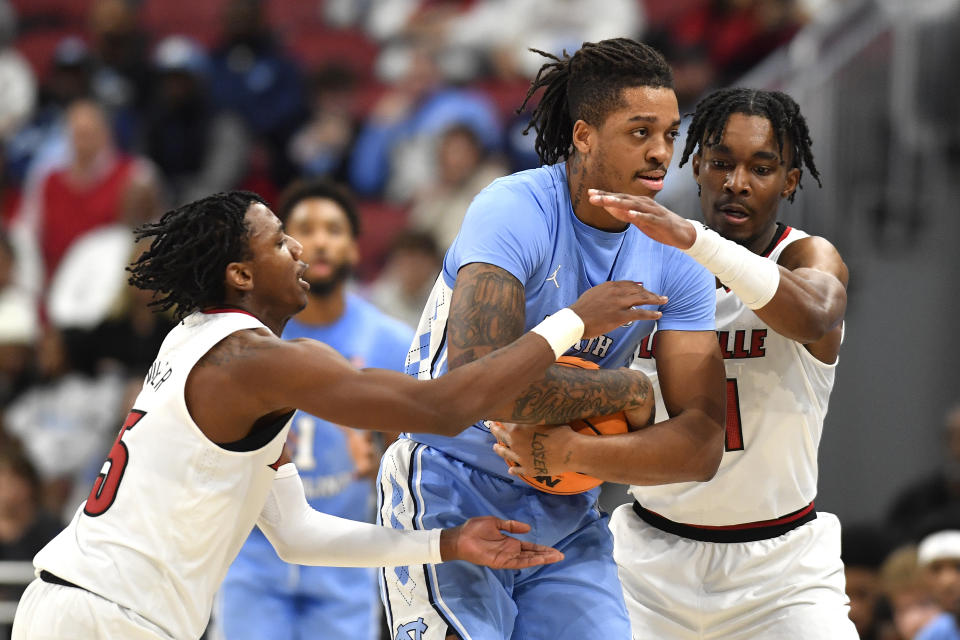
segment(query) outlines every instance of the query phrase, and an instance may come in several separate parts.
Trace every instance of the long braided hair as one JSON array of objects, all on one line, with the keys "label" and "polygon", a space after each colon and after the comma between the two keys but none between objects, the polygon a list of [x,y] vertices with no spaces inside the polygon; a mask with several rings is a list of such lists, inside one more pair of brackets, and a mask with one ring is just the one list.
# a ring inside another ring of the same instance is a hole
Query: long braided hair
[{"label": "long braided hair", "polygon": [[179,320],[193,311],[224,303],[225,296],[224,274],[228,264],[250,258],[249,229],[245,221],[245,213],[253,203],[267,204],[259,195],[246,191],[233,191],[209,196],[165,213],[158,222],[146,224],[135,230],[136,239],[153,238],[151,246],[128,267],[130,285],[155,292],[155,299],[149,304],[163,311],[176,307],[175,315]]},{"label": "long braided hair", "polygon": [[[700,145],[700,149],[718,144],[721,140],[728,118],[735,113],[765,117],[771,124],[776,137],[781,158],[785,141],[793,148],[791,167],[802,170],[805,166],[817,181],[818,186],[822,186],[811,148],[812,142],[807,124],[797,103],[784,92],[742,88],[729,88],[715,91],[699,102],[694,113],[679,166],[683,166]],[[788,199],[792,202],[796,194],[795,190]],[[803,187],[798,178],[798,188]]]},{"label": "long braided hair", "polygon": [[580,119],[594,126],[599,126],[610,112],[623,104],[621,93],[624,88],[643,86],[673,88],[673,78],[671,69],[661,54],[651,46],[626,38],[616,38],[585,44],[571,56],[565,50],[560,57],[535,49],[529,49],[551,60],[540,68],[517,112],[521,113],[536,92],[541,88],[545,89],[541,100],[533,110],[529,123],[522,133],[527,133],[532,126],[536,131],[535,149],[543,164],[553,164],[569,157],[571,152],[573,124]]}]

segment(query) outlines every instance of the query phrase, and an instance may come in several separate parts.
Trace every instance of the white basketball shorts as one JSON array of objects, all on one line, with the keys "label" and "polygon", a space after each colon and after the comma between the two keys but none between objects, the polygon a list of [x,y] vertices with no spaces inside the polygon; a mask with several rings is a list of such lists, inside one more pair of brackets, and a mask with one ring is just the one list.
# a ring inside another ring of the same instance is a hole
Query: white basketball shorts
[{"label": "white basketball shorts", "polygon": [[111,639],[138,640],[172,640],[161,629],[141,616],[110,601],[83,589],[44,582],[38,578],[29,584],[19,602],[14,621],[11,640],[76,640]]},{"label": "white basketball shorts", "polygon": [[819,512],[816,518],[777,537],[749,542],[725,543],[698,541],[668,533],[641,520],[628,503],[616,509],[609,524],[615,539],[614,552],[635,640],[857,640],[857,633],[848,616],[849,607],[840,552],[840,521],[832,514]]}]

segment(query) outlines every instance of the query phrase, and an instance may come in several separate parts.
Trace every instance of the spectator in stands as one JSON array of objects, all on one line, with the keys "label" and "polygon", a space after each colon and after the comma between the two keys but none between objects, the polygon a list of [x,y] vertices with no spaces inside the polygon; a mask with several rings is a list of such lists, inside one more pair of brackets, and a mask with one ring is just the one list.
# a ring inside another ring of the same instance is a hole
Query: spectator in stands
[{"label": "spectator in stands", "polygon": [[930,534],[923,538],[918,546],[917,555],[918,563],[924,572],[934,599],[944,612],[926,625],[914,636],[914,640],[960,640],[960,626],[957,621],[960,616],[960,529],[943,529]]},{"label": "spectator in stands", "polygon": [[7,0],[0,0],[0,86],[2,90],[3,98],[0,102],[0,146],[4,143],[12,134],[31,114],[36,98],[36,81],[33,73],[27,62],[12,45],[16,32],[16,12]]},{"label": "spectator in stands", "polygon": [[[41,483],[36,470],[19,446],[16,440],[4,437],[0,425],[0,561],[30,561],[37,552],[63,528],[63,523],[41,506]],[[25,589],[25,585],[0,585],[0,600],[17,600]],[[4,627],[0,625],[0,633]]]},{"label": "spectator in stands", "polygon": [[350,67],[335,62],[317,70],[310,76],[309,87],[310,116],[308,120],[292,138],[288,153],[301,175],[309,177],[326,177],[344,184],[348,179],[348,163],[350,152],[360,127],[356,106],[358,78]]},{"label": "spectator in stands", "polygon": [[157,209],[157,182],[152,165],[143,159],[126,155],[116,148],[104,110],[94,102],[83,100],[71,104],[66,115],[72,151],[71,160],[67,167],[52,172],[39,187],[36,216],[33,229],[47,280],[51,278],[70,244],[80,235],[97,227],[119,222],[137,224],[153,217]]},{"label": "spectator in stands", "polygon": [[[158,312],[149,305],[153,298],[152,293],[129,285],[125,279],[105,318],[90,329],[72,328],[63,331],[64,343],[69,361],[74,370],[92,377],[111,372],[118,372],[128,380],[137,383],[137,392],[165,336],[175,324],[169,314]],[[129,251],[117,269],[126,276],[123,267],[139,257],[140,250],[134,250],[132,260]]]},{"label": "spectator in stands", "polygon": [[803,24],[804,14],[797,0],[709,0],[694,4],[674,17],[666,27],[669,40],[681,46],[701,44],[705,46],[721,86],[730,84],[776,49],[790,41]]},{"label": "spectator in stands", "polygon": [[23,125],[8,142],[6,149],[8,167],[12,181],[17,184],[39,184],[49,172],[66,164],[69,158],[69,143],[65,119],[65,113],[68,106],[75,101],[90,96],[92,91],[93,60],[86,44],[78,36],[68,36],[59,41],[55,47],[45,79],[40,87],[37,105],[28,122]]},{"label": "spectator in stands", "polygon": [[506,175],[508,169],[488,153],[470,127],[463,124],[455,124],[442,133],[437,150],[437,171],[434,179],[418,191],[411,204],[409,224],[411,228],[431,235],[438,247],[444,250],[450,245],[458,233],[464,216],[474,196],[496,178]]},{"label": "spectator in stands", "polygon": [[74,371],[66,350],[62,334],[53,327],[46,327],[38,340],[34,365],[36,379],[30,387],[13,399],[4,415],[7,431],[22,442],[26,454],[37,469],[44,487],[44,502],[48,509],[67,520],[89,491],[90,484],[102,465],[102,453],[116,435],[116,427],[130,407],[124,407],[126,380],[114,371],[91,377]]},{"label": "spectator in stands", "polygon": [[849,616],[854,623],[860,640],[887,640],[892,637],[893,629],[881,586],[880,567],[891,549],[888,533],[878,525],[848,525],[843,528],[841,535],[841,556],[844,566],[846,592],[850,600]]},{"label": "spectator in stands", "polygon": [[476,91],[451,87],[444,84],[435,57],[436,53],[427,42],[419,42],[410,47],[402,63],[403,71],[397,75],[390,89],[373,108],[356,142],[350,164],[350,182],[355,190],[365,196],[383,195],[395,203],[407,202],[434,172],[434,149],[440,134],[454,123],[461,123],[470,126],[487,151],[499,148],[502,132],[495,107],[487,97]]},{"label": "spectator in stands", "polygon": [[413,327],[418,325],[423,307],[440,271],[442,253],[439,249],[432,235],[416,231],[404,231],[396,237],[389,252],[386,263],[379,275],[370,286],[368,296],[381,310]]},{"label": "spectator in stands", "polygon": [[634,0],[608,0],[603,2],[601,11],[595,4],[578,0],[485,0],[471,4],[467,11],[451,16],[444,30],[445,46],[454,49],[468,49],[482,56],[500,78],[528,78],[536,75],[542,63],[541,57],[528,51],[531,47],[558,55],[565,49],[573,53],[585,42],[595,42],[619,36],[637,38],[643,34],[646,20],[642,2]]},{"label": "spectator in stands", "polygon": [[916,533],[929,529],[932,523],[954,514],[960,519],[960,403],[952,407],[946,412],[944,422],[944,458],[934,471],[927,476],[905,487],[894,499],[888,515],[888,521],[898,532],[907,537],[916,537]]},{"label": "spectator in stands", "polygon": [[915,544],[908,544],[895,549],[884,561],[880,570],[880,579],[883,592],[890,607],[896,640],[912,640],[918,631],[943,612],[934,602],[917,562],[917,548]]},{"label": "spectator in stands", "polygon": [[131,149],[139,123],[138,118],[146,104],[150,79],[147,44],[150,38],[139,26],[135,4],[124,0],[94,0],[90,6],[88,17],[88,32],[95,63],[92,79],[94,98],[109,111],[118,145],[124,149]]},{"label": "spectator in stands", "polygon": [[63,523],[41,506],[41,484],[36,469],[12,439],[0,451],[0,560],[31,560],[38,551],[63,528]]},{"label": "spectator in stands", "polygon": [[243,122],[235,114],[215,108],[210,99],[208,89],[208,58],[198,43],[184,36],[169,36],[156,46],[153,58],[153,68],[156,74],[151,97],[144,119],[143,150],[158,166],[164,176],[170,204],[175,207],[208,194],[230,190],[238,185],[247,166],[248,139]]},{"label": "spectator in stands", "polygon": [[268,154],[272,179],[276,185],[283,186],[293,177],[294,170],[286,155],[289,139],[305,118],[305,106],[303,80],[298,63],[285,52],[269,28],[261,0],[228,0],[223,16],[224,24],[221,41],[211,54],[211,90],[217,106],[240,115],[252,133]]},{"label": "spectator in stands", "polygon": [[16,285],[13,276],[15,258],[13,246],[8,236],[0,226],[0,415],[3,408],[17,392],[21,390],[26,381],[27,368],[31,358],[33,344],[37,338],[38,317],[33,299]]}]

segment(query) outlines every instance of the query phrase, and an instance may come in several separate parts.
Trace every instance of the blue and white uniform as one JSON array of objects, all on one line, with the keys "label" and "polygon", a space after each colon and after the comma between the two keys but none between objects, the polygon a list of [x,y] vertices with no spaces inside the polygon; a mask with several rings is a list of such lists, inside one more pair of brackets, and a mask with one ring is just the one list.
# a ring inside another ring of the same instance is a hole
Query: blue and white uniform
[{"label": "blue and white uniform", "polygon": [[[391,633],[398,638],[443,639],[448,626],[467,639],[576,638],[593,637],[601,628],[603,638],[630,638],[629,624],[611,552],[612,546],[605,515],[596,508],[598,490],[571,496],[547,495],[508,475],[505,463],[491,450],[495,440],[481,421],[454,438],[407,433],[385,454],[380,471],[380,520],[386,527],[419,529],[458,525],[471,516],[494,514],[531,523],[530,540],[559,548],[567,557],[559,564],[520,571],[497,571],[458,562],[384,569],[381,582]],[[546,316],[572,304],[587,289],[608,280],[631,280],[669,298],[658,324],[660,329],[700,331],[714,329],[714,277],[679,250],[654,242],[632,226],[621,232],[607,232],[585,225],[573,213],[564,163],[518,173],[495,181],[475,198],[467,213],[461,231],[445,256],[443,268],[427,303],[407,360],[406,373],[421,379],[435,378],[447,372],[446,329],[450,299],[460,267],[477,262],[492,264],[515,276],[525,288],[527,331]],[[653,330],[655,322],[643,320],[575,345],[567,353],[593,361],[603,368],[629,366],[638,342]]]},{"label": "blue and white uniform", "polygon": [[[262,532],[257,527],[250,535],[230,569],[222,586],[216,618],[226,640],[262,638],[378,638],[380,628],[375,569],[292,565],[281,561]],[[293,418],[289,442],[310,505],[319,511],[358,521],[372,521],[374,505],[373,486],[369,480],[356,478],[356,466],[350,455],[344,430],[334,424],[299,410]],[[348,293],[344,314],[334,323],[324,326],[305,325],[292,318],[284,329],[283,339],[308,338],[327,343],[356,366],[402,370],[412,333],[410,328],[380,311],[368,302]]]}]

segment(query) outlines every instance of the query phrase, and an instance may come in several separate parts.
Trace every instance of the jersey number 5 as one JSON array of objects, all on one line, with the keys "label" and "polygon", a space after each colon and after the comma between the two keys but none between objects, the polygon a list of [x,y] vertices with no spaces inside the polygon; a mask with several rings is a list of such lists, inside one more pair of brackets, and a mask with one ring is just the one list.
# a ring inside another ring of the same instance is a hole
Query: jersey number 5
[{"label": "jersey number 5", "polygon": [[147,414],[143,411],[133,409],[128,415],[109,453],[108,458],[95,481],[93,487],[84,507],[84,513],[89,516],[96,517],[106,512],[114,502],[118,488],[123,476],[129,457],[127,447],[122,439],[126,432],[131,429]]},{"label": "jersey number 5", "polygon": [[737,381],[735,378],[728,378],[726,387],[727,389],[727,408],[725,442],[725,451],[739,451],[744,449],[744,445],[741,420],[740,416],[739,399]]}]

